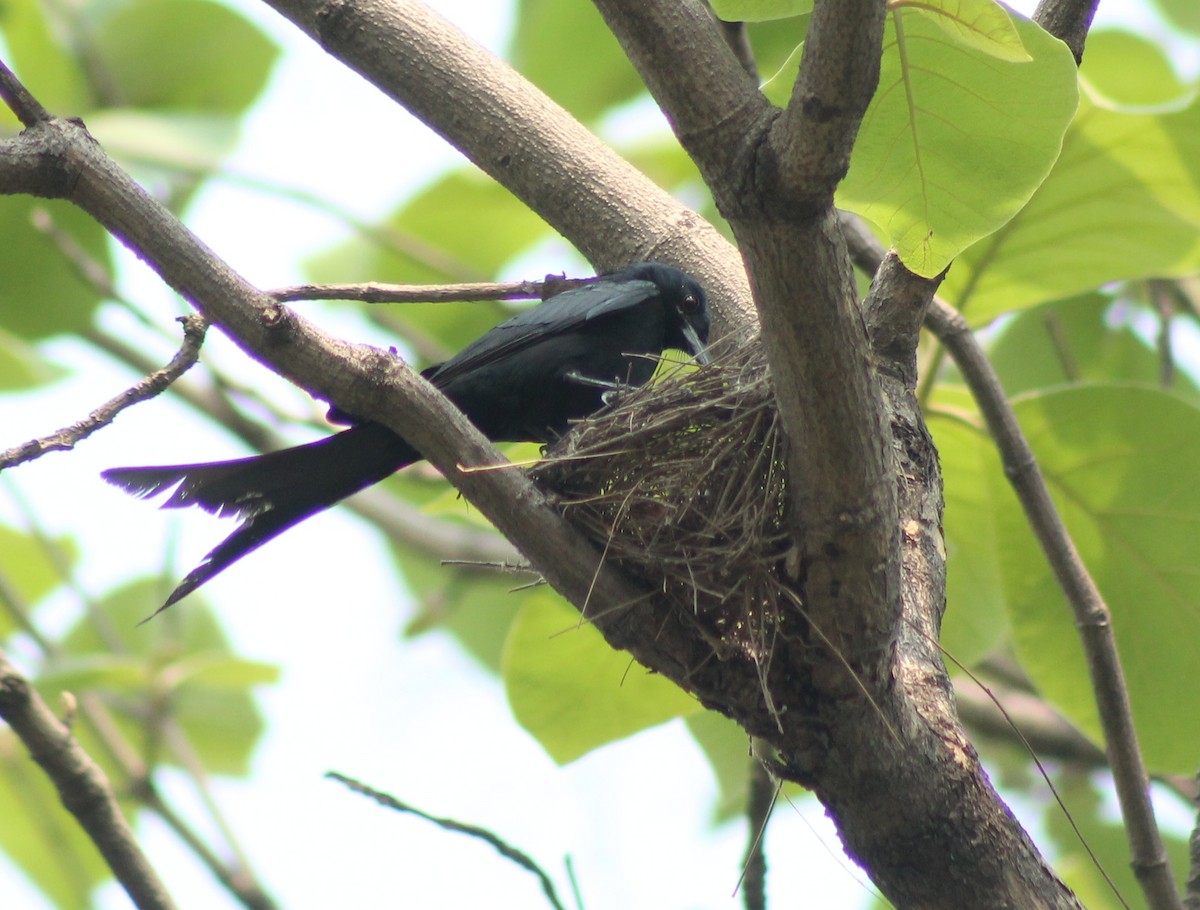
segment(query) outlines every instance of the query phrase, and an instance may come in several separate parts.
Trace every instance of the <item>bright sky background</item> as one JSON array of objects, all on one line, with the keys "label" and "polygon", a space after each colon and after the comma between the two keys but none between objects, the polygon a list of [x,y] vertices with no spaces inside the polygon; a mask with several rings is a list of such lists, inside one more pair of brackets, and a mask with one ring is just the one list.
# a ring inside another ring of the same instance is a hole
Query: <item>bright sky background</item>
[{"label": "bright sky background", "polygon": [[[589,908],[740,908],[735,891],[746,834],[740,822],[710,831],[707,816],[716,791],[708,766],[680,724],[668,724],[559,768],[510,719],[502,690],[439,632],[402,644],[397,634],[413,611],[386,554],[367,528],[342,509],[305,522],[207,586],[239,653],[285,666],[282,682],[259,691],[272,724],[247,782],[216,781],[217,797],[258,873],[284,908],[546,906],[535,879],[477,842],[388,811],[321,778],[330,769],[354,776],[430,812],[490,828],[544,864],[569,902],[562,857],[571,855],[585,903]],[[260,4],[239,0],[230,3],[263,25],[286,50],[267,94],[250,118],[230,171],[288,186],[310,186],[360,216],[375,217],[459,158],[448,146]],[[50,532],[74,535],[81,543],[80,581],[90,592],[104,592],[125,577],[161,570],[170,533],[176,578],[231,529],[204,514],[164,514],[101,483],[98,473],[114,465],[233,457],[244,453],[234,442],[190,423],[188,413],[161,400],[134,410],[69,454],[53,454],[0,480],[0,519],[20,525],[8,486],[16,484]],[[344,226],[313,209],[219,181],[192,206],[189,225],[249,280],[265,288],[300,281],[302,260],[346,235]],[[768,838],[769,886],[778,904],[847,908],[867,905],[865,878],[843,855],[819,805],[807,800],[778,810]],[[68,341],[51,347],[81,377],[33,400],[6,398],[3,447],[69,423],[136,378]],[[229,899],[170,833],[152,821],[140,829],[150,855],[183,907],[230,906]],[[444,0],[434,5],[483,44],[499,50],[508,30],[508,4]],[[178,304],[148,271],[126,254],[122,282],[128,293],[170,320]],[[204,354],[302,408],[296,392],[243,359],[213,333]],[[11,867],[0,864],[0,893],[6,906],[43,907],[24,891]],[[521,265],[522,277],[579,265],[559,256]],[[170,786],[170,795],[192,817],[204,817],[186,786]],[[1102,6],[1102,15],[1142,15],[1132,1]],[[115,885],[103,894],[106,909],[130,906]],[[59,615],[68,617],[71,600],[63,596]]]}]

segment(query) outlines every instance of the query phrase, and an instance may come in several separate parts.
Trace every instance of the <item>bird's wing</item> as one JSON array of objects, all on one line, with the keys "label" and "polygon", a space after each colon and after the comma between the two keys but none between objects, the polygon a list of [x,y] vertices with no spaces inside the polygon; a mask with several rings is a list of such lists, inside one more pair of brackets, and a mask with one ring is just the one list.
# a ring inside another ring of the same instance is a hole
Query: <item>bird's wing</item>
[{"label": "bird's wing", "polygon": [[650,280],[624,280],[616,281],[601,279],[593,283],[573,288],[513,317],[497,326],[446,362],[428,372],[427,376],[435,385],[444,386],[455,378],[523,350],[546,338],[562,335],[576,330],[588,321],[631,308],[660,294],[660,289]]}]

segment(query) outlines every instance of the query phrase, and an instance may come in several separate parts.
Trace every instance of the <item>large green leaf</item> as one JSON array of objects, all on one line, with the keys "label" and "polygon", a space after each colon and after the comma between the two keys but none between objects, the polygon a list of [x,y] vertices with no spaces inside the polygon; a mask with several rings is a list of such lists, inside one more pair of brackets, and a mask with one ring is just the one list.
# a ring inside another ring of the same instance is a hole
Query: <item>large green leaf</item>
[{"label": "large green leaf", "polygon": [[580,120],[590,122],[615,106],[645,92],[644,86],[631,63],[593,5],[589,3],[564,3],[559,0],[520,0],[516,16],[516,27],[509,53],[510,60],[521,73]]},{"label": "large green leaf", "polygon": [[278,52],[276,47],[258,28],[227,7],[203,0],[132,0],[116,7],[101,23],[94,38],[124,106],[153,107],[233,113],[243,112],[261,93]]},{"label": "large green leaf", "polygon": [[567,763],[601,746],[676,717],[690,715],[704,710],[699,702],[662,677],[653,674],[636,663],[628,654],[610,648],[601,635],[574,610],[547,591],[528,598],[514,625],[504,653],[503,674],[510,705],[518,722],[533,735],[558,763]]},{"label": "large green leaf", "polygon": [[879,86],[860,129],[849,172],[838,191],[838,204],[861,214],[878,227],[909,268],[926,277],[939,273],[964,249],[998,229],[1023,207],[1053,165],[1077,102],[1075,63],[1067,47],[1024,18],[1011,19],[1001,6],[982,0],[946,3],[895,7],[889,16]]},{"label": "large green leaf", "polygon": [[1200,105],[1194,102],[1180,111],[1153,113],[1111,109],[1086,100],[1080,107],[1054,169],[1024,209],[1003,228],[963,253],[942,286],[941,293],[965,311],[974,323],[984,323],[1005,312],[1092,289],[1117,280],[1146,277],[1188,275],[1200,269]]},{"label": "large green leaf", "polygon": [[[251,693],[252,686],[275,679],[275,668],[234,655],[211,611],[199,603],[163,614],[139,626],[163,599],[159,584],[142,581],[114,593],[97,605],[108,634],[98,632],[97,623],[82,618],[61,641],[59,651],[46,665],[38,681],[49,699],[68,687],[77,692],[86,687],[105,696],[116,695],[123,710],[115,714],[118,725],[131,744],[153,743],[160,735],[153,726],[165,710],[181,727],[203,766],[211,773],[243,775],[248,771],[251,753],[264,727]],[[80,741],[101,761],[105,754],[85,726],[79,730]],[[123,646],[115,653],[111,642],[115,634]],[[160,751],[156,758],[172,762],[170,753]]]},{"label": "large green leaf", "polygon": [[84,281],[67,261],[53,240],[33,225],[35,212],[48,214],[53,224],[104,266],[110,264],[106,234],[100,226],[80,210],[62,201],[10,196],[0,196],[0,282],[0,326],[19,337],[34,340],[62,333],[77,333],[87,329],[101,298],[95,287]]},{"label": "large green leaf", "polygon": [[[1196,714],[1196,700],[1189,683],[1200,648],[1200,574],[1196,570],[1196,541],[1200,518],[1200,488],[1195,467],[1200,438],[1200,410],[1175,394],[1134,385],[1084,385],[1018,398],[1014,406],[1078,549],[1111,609],[1139,734],[1151,769],[1191,774],[1200,750],[1200,727],[1180,720]],[[1073,616],[1005,481],[995,475],[1000,566],[1021,661],[1042,692],[1079,726],[1099,738],[1099,724]]]},{"label": "large green leaf", "polygon": [[[1131,381],[1152,385],[1159,382],[1162,368],[1159,356],[1126,325],[1113,325],[1107,320],[1114,301],[1109,295],[1094,292],[1020,312],[1006,324],[1001,334],[988,348],[989,357],[1008,395],[1012,397],[1028,391],[1082,381]],[[1184,394],[1196,394],[1196,384],[1184,371],[1177,371],[1173,389]]]},{"label": "large green leaf", "polygon": [[1105,98],[1118,106],[1156,106],[1185,99],[1194,89],[1181,80],[1161,45],[1129,32],[1110,29],[1100,29],[1089,32],[1085,57],[1080,66],[1080,75],[1096,96]]}]

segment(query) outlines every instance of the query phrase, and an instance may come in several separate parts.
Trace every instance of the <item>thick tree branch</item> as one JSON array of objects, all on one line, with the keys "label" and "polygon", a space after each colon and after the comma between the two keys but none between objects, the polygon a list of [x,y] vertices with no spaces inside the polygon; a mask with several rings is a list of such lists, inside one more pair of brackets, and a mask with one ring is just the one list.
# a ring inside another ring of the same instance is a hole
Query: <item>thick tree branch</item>
[{"label": "thick tree branch", "polygon": [[723,324],[744,324],[748,295],[739,255],[708,223],[665,193],[509,67],[420,3],[379,0],[265,0],[331,53],[399,102],[517,196],[580,249],[602,272],[640,260],[655,259],[677,264],[694,274],[709,291]]},{"label": "thick tree branch", "polygon": [[142,910],[171,910],[175,905],[139,846],[127,821],[121,812],[106,775],[77,743],[66,726],[55,717],[29,682],[0,654],[0,715],[12,728],[57,788],[63,803],[89,835],[136,906]]},{"label": "thick tree branch", "polygon": [[[1012,906],[1076,906],[991,789],[946,697],[950,686],[935,645],[945,593],[938,466],[913,393],[913,357],[920,319],[938,282],[917,279],[897,264],[878,275],[865,311],[860,308],[832,197],[877,80],[884,11],[883,2],[818,3],[792,103],[781,117],[736,70],[736,63],[696,4],[596,0],[601,10],[705,176],[747,262],[790,452],[789,483],[796,532],[794,575],[803,615],[829,650],[774,654],[775,662],[812,672],[813,691],[805,715],[785,714],[787,771],[814,788],[837,822],[849,852],[863,863],[886,894],[902,906],[958,906],[1008,901]],[[963,843],[980,844],[979,831],[988,831],[989,847],[964,851]],[[726,82],[714,92],[715,72]]]},{"label": "thick tree branch", "polygon": [[[598,0],[597,4],[708,181],[718,204],[732,225],[749,268],[780,411],[790,443],[792,501],[806,609],[856,667],[863,657],[871,683],[884,679],[883,668],[894,632],[899,586],[891,464],[885,442],[888,429],[852,275],[832,209],[833,188],[844,173],[857,128],[877,80],[883,17],[882,2],[824,3],[816,7],[793,100],[782,118],[741,70],[706,9],[699,3]],[[818,592],[834,589],[840,593],[832,599]]]}]

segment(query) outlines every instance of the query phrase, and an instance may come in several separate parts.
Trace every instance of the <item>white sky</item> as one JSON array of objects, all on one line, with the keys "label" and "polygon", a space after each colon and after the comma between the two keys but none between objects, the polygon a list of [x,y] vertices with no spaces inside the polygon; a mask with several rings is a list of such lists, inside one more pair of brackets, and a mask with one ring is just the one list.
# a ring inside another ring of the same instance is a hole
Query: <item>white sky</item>
[{"label": "white sky", "polygon": [[[570,902],[561,858],[572,855],[586,906],[594,908],[741,907],[734,894],[746,834],[740,822],[711,831],[706,820],[715,792],[709,768],[680,725],[668,724],[559,769],[510,719],[501,689],[439,632],[402,644],[397,634],[412,612],[383,548],[366,527],[341,509],[305,522],[207,586],[241,655],[282,664],[284,679],[259,695],[272,724],[248,781],[216,781],[217,797],[267,888],[288,908],[375,907],[545,906],[535,879],[479,843],[388,811],[321,778],[327,770],[340,770],[431,812],[490,828],[544,864]],[[230,169],[285,185],[310,186],[361,216],[379,216],[458,155],[356,76],[347,72],[259,3],[232,2],[265,26],[287,50],[269,92],[250,119]],[[139,407],[68,455],[52,455],[11,474],[49,529],[81,540],[80,579],[88,590],[101,593],[122,579],[162,568],[165,534],[177,532],[175,578],[230,530],[205,514],[163,514],[100,483],[98,471],[114,465],[230,457],[242,451],[165,402]],[[247,278],[265,288],[300,281],[303,258],[345,236],[342,226],[308,208],[226,184],[214,184],[194,206],[188,224]],[[769,885],[776,902],[851,909],[869,901],[862,874],[845,859],[819,806],[808,800],[778,811],[768,838]],[[52,348],[80,377],[45,395],[5,400],[5,445],[64,425],[130,383],[132,377],[71,343],[57,343]],[[152,821],[140,829],[152,858],[183,907],[227,907],[231,902],[171,834]],[[508,4],[446,0],[433,5],[486,45],[498,50],[507,30]],[[158,308],[165,322],[176,310],[169,294],[128,255],[124,283],[133,297]],[[348,106],[377,132],[348,142],[313,113]],[[302,406],[293,392],[211,340],[205,353]],[[167,789],[193,818],[204,815],[177,779]],[[24,891],[11,867],[0,864],[0,895]],[[0,520],[20,523],[0,483]],[[103,907],[128,907],[123,891],[105,889]],[[42,907],[28,892],[6,906]]]}]

